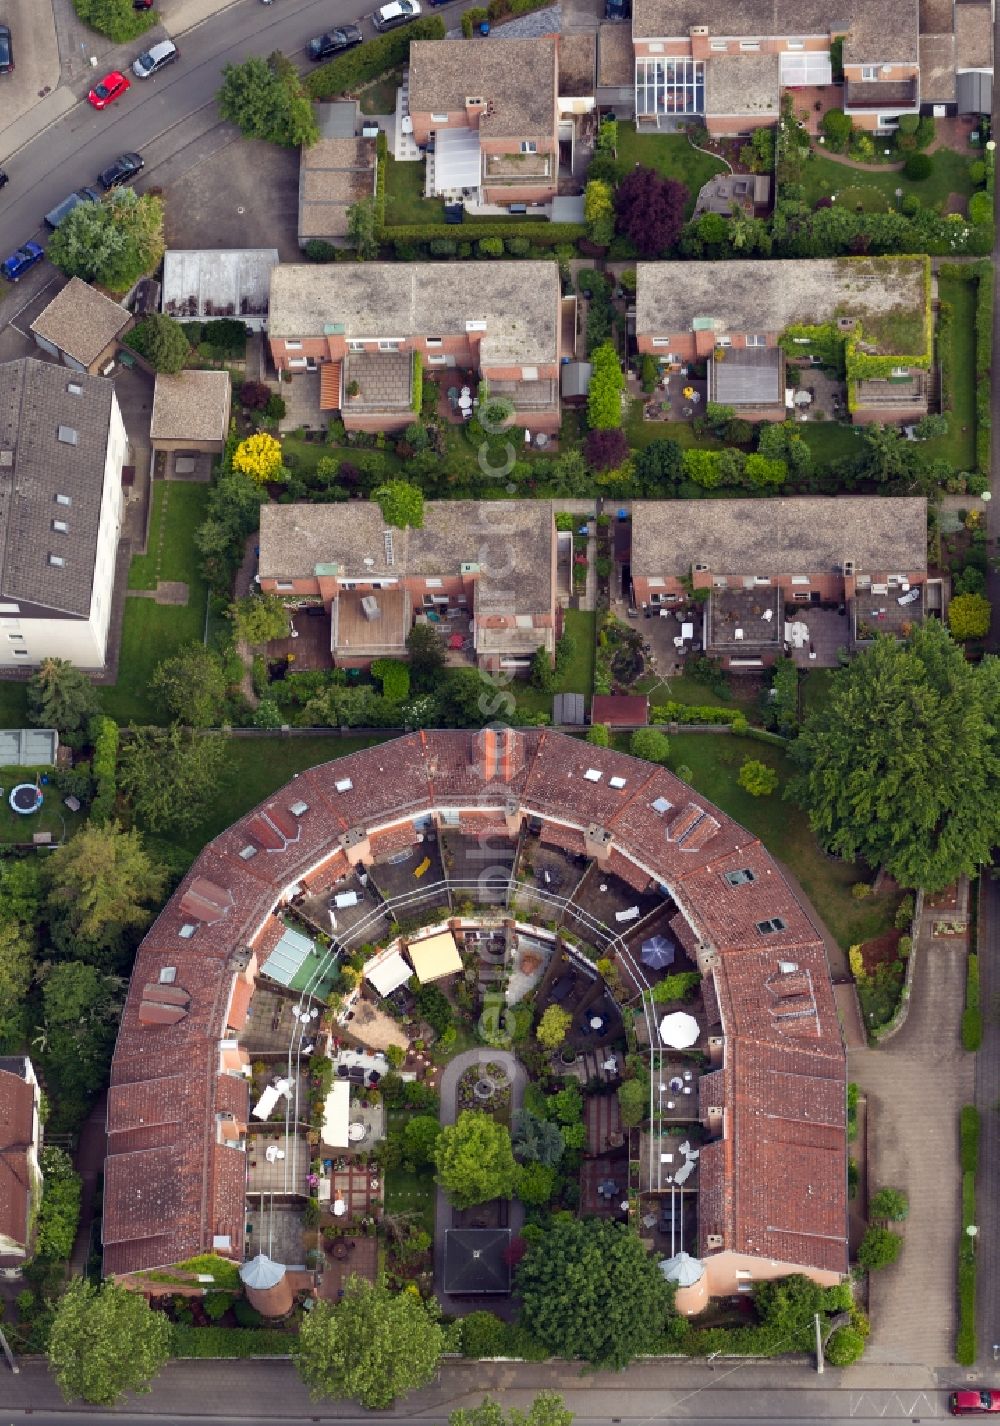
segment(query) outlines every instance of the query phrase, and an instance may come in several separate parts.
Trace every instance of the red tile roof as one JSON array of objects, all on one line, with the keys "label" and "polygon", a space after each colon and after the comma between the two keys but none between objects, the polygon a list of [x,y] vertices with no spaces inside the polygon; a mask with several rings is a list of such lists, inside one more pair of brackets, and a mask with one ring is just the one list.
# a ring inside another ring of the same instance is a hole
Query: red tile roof
[{"label": "red tile roof", "polygon": [[595,695],[592,700],[591,715],[591,723],[626,727],[645,726],[648,720],[648,698],[643,695]]},{"label": "red tile roof", "polygon": [[[663,768],[544,729],[494,735],[456,731],[417,733],[311,768],[206,846],[147,935],[139,951],[112,1066],[105,1222],[105,1272],[160,1266],[211,1248],[214,1237],[228,1237],[233,1256],[241,1257],[246,1161],[239,1149],[218,1144],[217,1113],[245,1120],[246,1081],[225,1071],[218,1047],[232,1016],[233,954],[252,944],[264,955],[280,925],[272,913],[290,886],[322,892],[350,871],[340,841],[353,828],[369,835],[373,854],[414,843],[413,818],[440,808],[458,808],[460,827],[497,830],[510,803],[542,822],[541,840],[582,854],[586,829],[595,824],[611,838],[609,869],[640,891],[651,881],[668,886],[678,908],[670,928],[691,954],[704,945],[715,980],[705,988],[713,1023],[722,1025],[726,1064],[703,1084],[700,1102],[725,1105],[725,1136],[704,1147],[699,1169],[703,1252],[719,1246],[807,1267],[846,1270],[845,1061],[821,937],[760,841]],[[172,986],[187,996],[186,1009],[163,991]],[[183,1019],[169,1024],[171,1009],[184,1010]],[[725,872],[751,872],[728,882]],[[159,973],[174,968],[166,987]]]},{"label": "red tile roof", "polygon": [[235,977],[229,1008],[226,1018],[227,1027],[238,1031],[245,1026],[248,1012],[254,989],[253,985],[241,977]]},{"label": "red tile roof", "polygon": [[4,1068],[0,1070],[0,1235],[26,1249],[28,1241],[32,1184],[29,1163],[33,1139],[34,1111],[34,1086],[20,1073]]}]

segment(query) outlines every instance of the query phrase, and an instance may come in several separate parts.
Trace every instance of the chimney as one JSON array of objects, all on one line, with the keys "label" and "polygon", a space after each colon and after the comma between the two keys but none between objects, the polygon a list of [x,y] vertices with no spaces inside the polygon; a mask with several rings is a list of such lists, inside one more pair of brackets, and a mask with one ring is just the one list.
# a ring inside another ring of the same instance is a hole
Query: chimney
[{"label": "chimney", "polygon": [[595,823],[591,823],[586,829],[584,834],[586,855],[597,863],[598,867],[606,867],[609,861],[613,840],[611,831],[601,827]]},{"label": "chimney", "polygon": [[522,765],[522,753],[520,737],[515,731],[505,726],[488,727],[477,733],[475,741],[474,760],[483,781],[487,783],[495,781],[510,782]]}]

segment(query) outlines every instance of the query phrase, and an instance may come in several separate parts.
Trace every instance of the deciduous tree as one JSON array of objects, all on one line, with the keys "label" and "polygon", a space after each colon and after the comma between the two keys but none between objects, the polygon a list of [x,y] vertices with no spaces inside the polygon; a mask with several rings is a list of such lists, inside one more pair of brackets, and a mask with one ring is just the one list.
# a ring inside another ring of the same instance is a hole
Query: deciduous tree
[{"label": "deciduous tree", "polygon": [[50,926],[56,945],[79,959],[102,961],[109,952],[119,952],[129,936],[143,930],[152,917],[150,907],[159,901],[165,886],[165,872],[151,860],[138,833],[113,823],[102,826],[87,825],[51,854],[46,864]]},{"label": "deciduous tree", "polygon": [[955,638],[962,641],[985,638],[989,631],[991,619],[991,606],[989,601],[983,594],[973,593],[962,593],[953,598],[948,606],[948,624],[952,634]]},{"label": "deciduous tree", "polygon": [[239,443],[233,457],[233,469],[249,476],[261,485],[285,479],[281,442],[268,432],[256,432]]},{"label": "deciduous tree", "polygon": [[572,1023],[572,1014],[557,1004],[551,1004],[546,1008],[541,1017],[536,1032],[536,1038],[545,1050],[554,1051],[562,1045]]},{"label": "deciduous tree", "polygon": [[289,611],[283,600],[276,594],[250,595],[230,605],[227,614],[233,624],[236,638],[251,645],[262,645],[271,641],[287,637],[289,630]]},{"label": "deciduous tree", "polygon": [[156,20],[155,12],[136,11],[130,0],[73,0],[75,10],[80,19],[118,44],[126,43],[136,38],[150,28]]},{"label": "deciduous tree", "polygon": [[34,941],[27,929],[15,921],[0,919],[0,1053],[14,1049],[18,1043],[26,1038],[27,1023],[25,1002],[31,985],[34,962]]},{"label": "deciduous tree", "polygon": [[436,1318],[436,1303],[424,1303],[414,1287],[397,1292],[352,1276],[345,1286],[343,1298],[337,1304],[321,1301],[302,1320],[294,1353],[299,1372],[314,1396],[352,1397],[369,1410],[386,1409],[400,1396],[431,1381],[444,1348],[444,1333]]},{"label": "deciduous tree", "polygon": [[591,378],[588,396],[587,419],[592,430],[606,431],[618,428],[622,425],[622,408],[621,395],[626,387],[617,352],[613,344],[609,341],[601,344],[591,354]]},{"label": "deciduous tree", "polygon": [[868,1271],[876,1271],[897,1262],[904,1241],[899,1235],[884,1227],[872,1225],[868,1227],[858,1251],[858,1264]]},{"label": "deciduous tree", "polygon": [[441,637],[430,623],[422,625],[416,624],[410,631],[406,640],[409,657],[412,690],[416,693],[433,691],[445,664],[445,652]]},{"label": "deciduous tree", "polygon": [[573,1414],[565,1407],[562,1397],[554,1393],[543,1392],[536,1397],[526,1412],[513,1408],[507,1412],[497,1403],[486,1397],[478,1407],[458,1409],[449,1415],[449,1426],[572,1426]]},{"label": "deciduous tree", "polygon": [[435,1150],[436,1179],[455,1207],[464,1208],[496,1198],[511,1198],[514,1194],[517,1167],[513,1157],[510,1134],[507,1128],[482,1111],[462,1111],[454,1125],[447,1125],[442,1128]]},{"label": "deciduous tree", "polygon": [[611,188],[608,183],[595,179],[586,184],[584,192],[584,220],[587,226],[587,238],[594,244],[606,247],[611,243],[614,232],[614,213]]},{"label": "deciduous tree", "polygon": [[97,283],[115,293],[125,293],[139,278],[157,267],[164,252],[162,199],[152,194],[140,195],[129,187],[114,190],[100,203],[79,203],[62,221],[48,243],[47,256],[65,274]]},{"label": "deciduous tree", "polygon": [[618,185],[614,200],[617,230],[631,240],[641,258],[663,257],[673,247],[680,233],[689,196],[687,188],[681,182],[661,177],[654,169],[638,166]]},{"label": "deciduous tree", "polygon": [[217,726],[223,721],[228,685],[226,671],[220,656],[201,644],[190,644],[158,665],[155,670],[150,685],[157,703],[170,719],[195,727]]},{"label": "deciduous tree", "polygon": [[151,832],[180,831],[196,826],[214,796],[226,761],[227,738],[219,734],[191,733],[176,723],[169,728],[137,728],[121,747],[118,780],[120,789],[142,827]]},{"label": "deciduous tree", "polygon": [[245,137],[261,139],[286,147],[308,146],[316,142],[319,133],[311,103],[291,62],[281,52],[273,52],[269,58],[251,57],[241,64],[227,64],[223,70],[223,84],[216,99],[222,117],[237,125]]},{"label": "deciduous tree", "polygon": [[348,206],[346,215],[347,229],[347,237],[359,260],[366,261],[378,257],[378,239],[375,202],[374,196],[369,195]]},{"label": "deciduous tree", "polygon": [[372,498],[380,507],[383,517],[387,524],[403,529],[409,527],[420,528],[423,524],[423,511],[424,499],[422,491],[417,487],[405,481],[399,480],[392,480],[381,485],[372,491]]},{"label": "deciduous tree", "polygon": [[738,777],[739,785],[753,796],[758,797],[770,795],[778,787],[779,775],[775,769],[756,759],[746,759],[742,765]]},{"label": "deciduous tree", "polygon": [[434,1163],[434,1153],[441,1130],[440,1124],[437,1118],[431,1115],[415,1115],[407,1120],[403,1133],[403,1156],[418,1167],[423,1167]]},{"label": "deciduous tree", "polygon": [[863,859],[872,867],[884,865],[901,885],[936,891],[988,861],[1000,837],[1000,803],[995,795],[1000,769],[1000,661],[991,657],[974,667],[937,620],[916,629],[906,645],[884,636],[832,678],[827,699],[811,711],[790,753],[800,770],[790,791],[808,811],[812,828],[825,848],[849,860]]},{"label": "deciduous tree", "polygon": [[682,481],[684,475],[681,448],[676,441],[669,439],[656,439],[643,450],[636,454],[634,467],[635,477],[645,495],[658,495],[668,492]]},{"label": "deciduous tree", "polygon": [[52,1323],[47,1353],[51,1370],[66,1400],[81,1398],[88,1403],[112,1406],[128,1391],[143,1393],[168,1359],[171,1325],[163,1313],[152,1310],[143,1294],[106,1282],[98,1288],[83,1278],[74,1278],[58,1303]]},{"label": "deciduous tree", "polygon": [[180,324],[167,314],[153,313],[138,323],[129,335],[129,344],[159,372],[175,374],[181,371],[191,354],[190,344]]},{"label": "deciduous tree", "polygon": [[646,1118],[649,1108],[649,1100],[648,1087],[639,1079],[623,1080],[618,1089],[620,1116],[623,1127],[630,1128],[638,1127]]},{"label": "deciduous tree", "polygon": [[640,728],[633,733],[630,740],[630,751],[632,755],[654,763],[666,764],[669,754],[669,740],[666,734],[655,728]]},{"label": "deciduous tree", "polygon": [[591,1218],[582,1220],[559,1218],[531,1245],[516,1274],[516,1285],[522,1301],[522,1319],[530,1325],[532,1335],[554,1355],[583,1359],[598,1367],[621,1370],[638,1355],[655,1350],[676,1325],[672,1290],[632,1229],[622,1224]]}]

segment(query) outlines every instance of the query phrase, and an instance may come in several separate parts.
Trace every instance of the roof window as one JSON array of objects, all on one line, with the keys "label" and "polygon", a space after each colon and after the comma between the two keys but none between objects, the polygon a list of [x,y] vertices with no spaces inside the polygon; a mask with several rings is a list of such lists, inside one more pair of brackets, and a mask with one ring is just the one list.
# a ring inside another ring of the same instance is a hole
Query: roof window
[{"label": "roof window", "polygon": [[188,940],[192,938],[196,931],[196,924],[188,922],[183,924],[177,934],[183,939]]},{"label": "roof window", "polygon": [[48,562],[50,566],[57,567],[64,567],[65,563],[65,560],[62,556],[50,553],[48,557]]},{"label": "roof window", "polygon": [[74,446],[78,445],[78,433],[74,427],[63,425],[59,425],[57,431],[57,438],[59,442],[69,445]]},{"label": "roof window", "polygon": [[759,933],[763,935],[767,935],[775,933],[785,929],[785,922],[779,917],[771,917],[773,918],[756,923],[756,928]]},{"label": "roof window", "polygon": [[626,779],[619,776],[614,776],[609,779],[609,786],[615,789],[621,789],[625,787],[626,783]]},{"label": "roof window", "polygon": [[173,984],[176,979],[176,967],[170,966],[166,966],[160,969],[158,980],[160,984]]},{"label": "roof window", "polygon": [[309,804],[303,801],[297,801],[290,805],[289,810],[294,817],[302,817],[309,809]]},{"label": "roof window", "polygon": [[64,533],[69,533],[69,528],[68,523],[62,520],[54,519],[51,523],[51,527],[55,532]]},{"label": "roof window", "polygon": [[240,849],[239,856],[243,860],[248,861],[254,857],[257,853],[257,847],[249,844]]},{"label": "roof window", "polygon": [[594,783],[599,783],[603,775],[600,770],[589,768],[583,774],[585,780]]},{"label": "roof window", "polygon": [[61,506],[70,507],[72,504],[72,499],[69,495],[58,493],[55,497],[55,502]]},{"label": "roof window", "polygon": [[335,781],[335,790],[340,793],[344,793],[353,789],[353,782],[349,777]]},{"label": "roof window", "polygon": [[67,393],[77,397],[83,396],[83,386],[78,383],[72,382],[68,382],[66,389]]},{"label": "roof window", "polygon": [[755,874],[749,869],[745,868],[724,873],[724,879],[730,886],[734,887],[755,882]]}]

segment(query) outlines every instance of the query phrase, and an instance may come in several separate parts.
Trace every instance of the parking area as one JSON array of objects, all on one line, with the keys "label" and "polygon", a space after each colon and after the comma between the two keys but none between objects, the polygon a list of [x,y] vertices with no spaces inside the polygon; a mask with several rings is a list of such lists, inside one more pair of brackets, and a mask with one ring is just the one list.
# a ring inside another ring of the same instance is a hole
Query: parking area
[{"label": "parking area", "polygon": [[157,175],[166,203],[166,239],[168,247],[193,249],[204,248],[277,248],[282,262],[302,260],[297,241],[298,151],[260,142],[235,138],[227,146],[209,156],[175,180]]},{"label": "parking area", "polygon": [[18,120],[59,84],[60,66],[55,25],[51,5],[44,0],[6,0],[0,18],[11,30],[15,62],[14,73],[4,78],[0,111],[0,156],[5,152],[3,131]]}]

